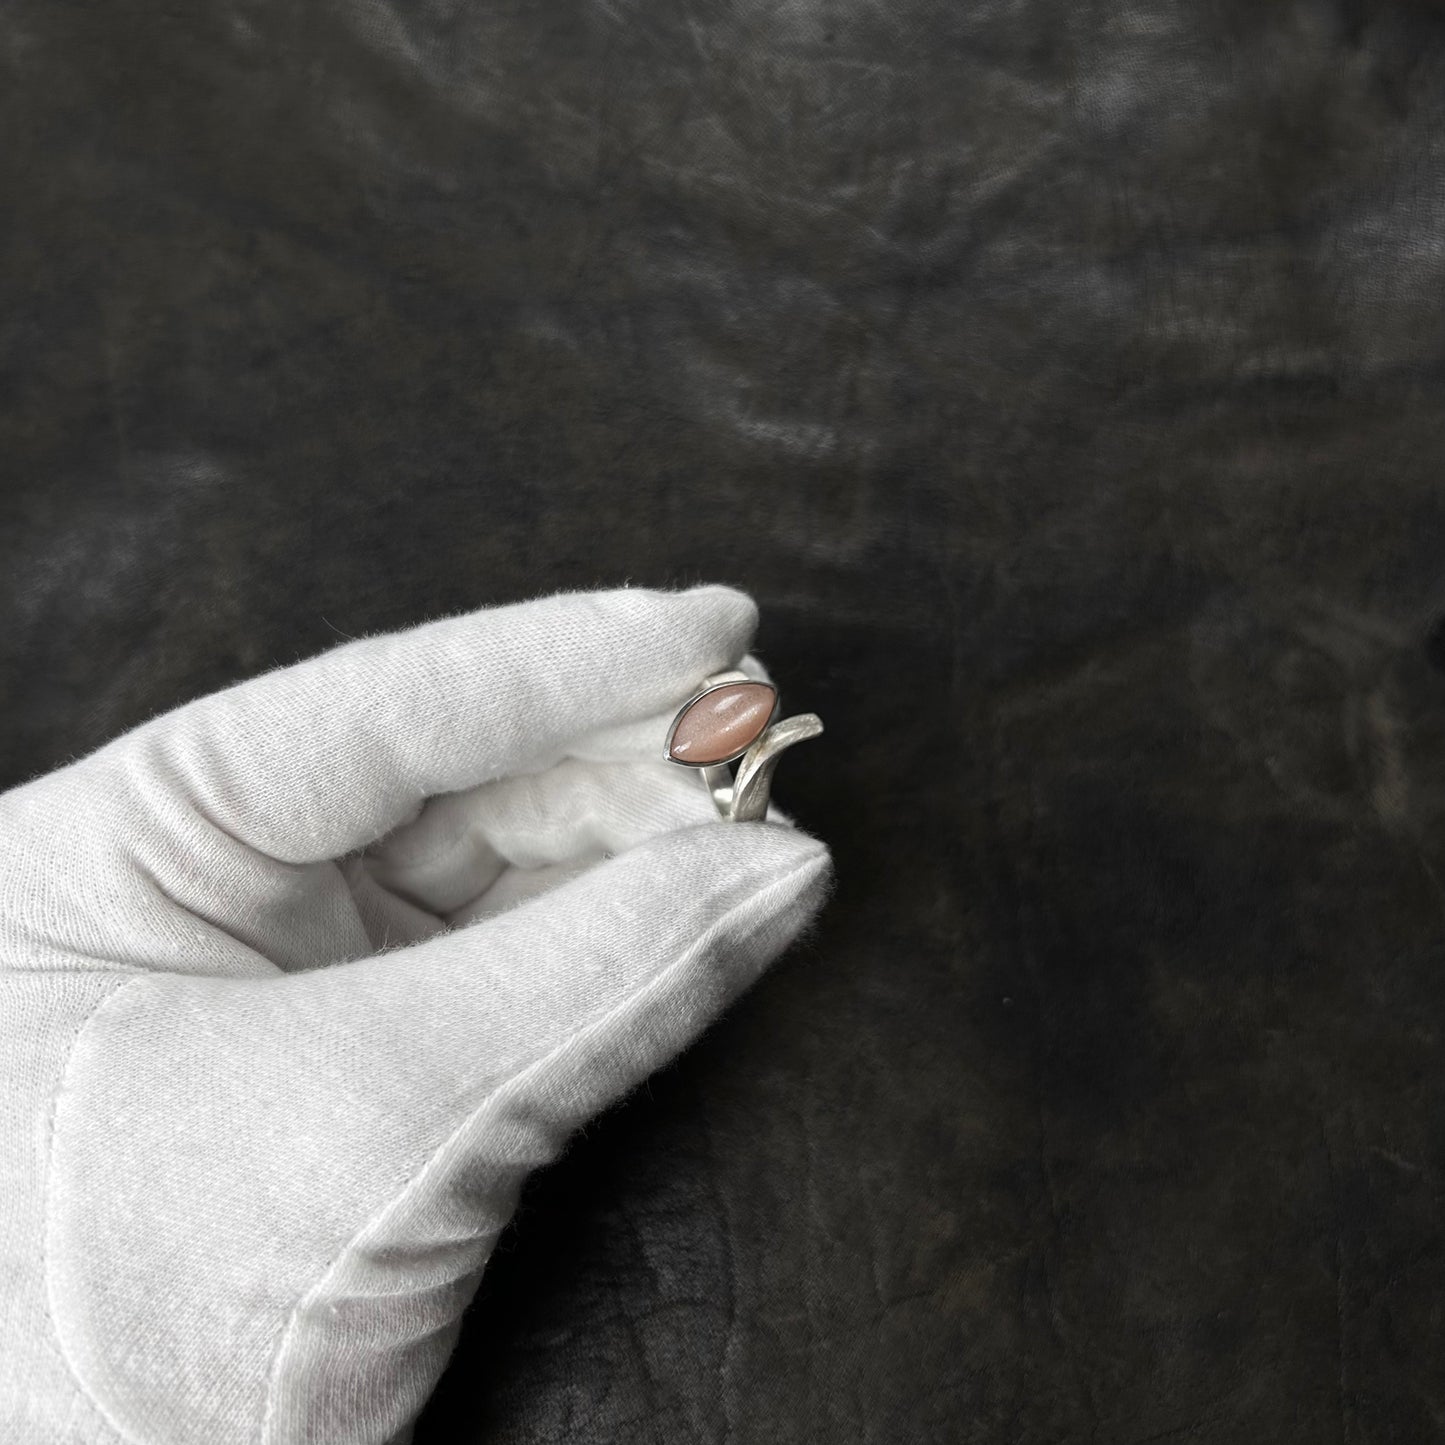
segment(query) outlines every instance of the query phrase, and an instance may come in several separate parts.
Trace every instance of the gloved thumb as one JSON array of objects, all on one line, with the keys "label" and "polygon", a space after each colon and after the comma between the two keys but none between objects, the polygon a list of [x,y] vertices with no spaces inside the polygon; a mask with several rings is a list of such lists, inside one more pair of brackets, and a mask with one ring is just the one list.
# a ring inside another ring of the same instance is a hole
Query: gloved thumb
[{"label": "gloved thumb", "polygon": [[[654,838],[489,921],[360,962],[265,980],[153,975],[128,984],[97,1012],[78,1041],[55,1118],[50,1263],[57,1326],[80,1379],[123,1427],[142,1418],[155,1435],[156,1391],[164,1386],[176,1439],[384,1439],[414,1414],[446,1360],[452,1330],[528,1170],[552,1157],[571,1130],[638,1082],[696,1036],[813,918],[829,882],[827,849],[797,830],[766,824],[707,824]],[[136,1248],[137,1201],[149,1201],[146,1247]]]}]

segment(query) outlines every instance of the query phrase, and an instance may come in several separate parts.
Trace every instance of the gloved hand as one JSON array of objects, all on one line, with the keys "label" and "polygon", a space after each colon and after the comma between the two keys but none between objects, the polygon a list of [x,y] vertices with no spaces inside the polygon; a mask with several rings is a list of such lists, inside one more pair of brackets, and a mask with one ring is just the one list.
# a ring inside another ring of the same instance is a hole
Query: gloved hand
[{"label": "gloved hand", "polygon": [[0,797],[0,1440],[212,1445],[402,1439],[444,1365],[462,1311],[527,1172],[552,1158],[571,1131],[681,1049],[809,923],[828,884],[827,850],[790,826],[718,822],[699,779],[660,760],[667,720],[705,674],[739,665],[756,625],[752,602],[727,588],[672,594],[635,590],[555,596],[356,642],[160,716],[88,758]]}]

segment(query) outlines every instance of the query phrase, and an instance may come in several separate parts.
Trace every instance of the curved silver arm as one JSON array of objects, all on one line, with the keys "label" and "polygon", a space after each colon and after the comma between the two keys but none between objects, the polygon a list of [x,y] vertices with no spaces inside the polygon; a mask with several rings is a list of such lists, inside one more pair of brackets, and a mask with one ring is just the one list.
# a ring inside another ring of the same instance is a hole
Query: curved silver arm
[{"label": "curved silver arm", "polygon": [[786,749],[801,741],[818,736],[824,731],[822,720],[812,713],[785,718],[767,728],[740,760],[735,778],[726,764],[702,769],[703,776],[720,814],[726,820],[743,822],[764,820],[767,813],[772,779],[778,760]]}]

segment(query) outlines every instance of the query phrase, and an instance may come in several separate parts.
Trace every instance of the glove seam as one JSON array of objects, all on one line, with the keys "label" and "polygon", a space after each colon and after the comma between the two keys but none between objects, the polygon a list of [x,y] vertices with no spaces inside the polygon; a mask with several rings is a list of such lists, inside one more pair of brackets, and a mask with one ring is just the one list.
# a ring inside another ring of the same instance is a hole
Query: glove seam
[{"label": "glove seam", "polygon": [[[40,1258],[42,1286],[41,1301],[58,1356],[77,1391],[82,1404],[121,1440],[143,1444],[117,1421],[85,1382],[67,1346],[54,1302],[52,1268],[54,1252],[51,1246],[54,1163],[54,1150],[59,1102],[69,1083],[74,1059],[80,1045],[102,1013],[121,995],[152,976],[142,971],[128,971],[132,975],[98,1002],[77,1028],[46,1110],[41,1201]],[[100,978],[113,977],[108,971],[86,970],[85,975]]]},{"label": "glove seam", "polygon": [[472,1127],[479,1116],[515,1091],[520,1084],[567,1052],[577,1041],[597,1032],[665,986],[722,935],[733,918],[810,871],[821,871],[827,865],[825,855],[811,857],[737,902],[712,923],[676,959],[643,986],[596,1019],[574,1031],[543,1055],[492,1088],[451,1132],[430,1151],[400,1188],[359,1226],[336,1253],[311,1288],[297,1300],[280,1331],[268,1376],[265,1406],[257,1439],[259,1445],[271,1445],[278,1385],[297,1321],[362,1239],[398,1207],[423,1178],[436,1158]]}]

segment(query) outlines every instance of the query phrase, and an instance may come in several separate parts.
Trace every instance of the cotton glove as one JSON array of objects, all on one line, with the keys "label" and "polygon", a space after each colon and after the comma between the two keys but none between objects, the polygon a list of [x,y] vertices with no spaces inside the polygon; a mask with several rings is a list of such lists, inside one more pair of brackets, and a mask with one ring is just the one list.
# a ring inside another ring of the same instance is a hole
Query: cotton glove
[{"label": "cotton glove", "polygon": [[660,760],[667,719],[706,674],[740,664],[755,629],[755,608],[743,594],[712,587],[675,594],[635,590],[555,596],[359,641],[163,715],[80,762],[0,797],[0,1440],[198,1445],[402,1440],[444,1365],[463,1309],[527,1172],[553,1158],[569,1132],[678,1052],[808,924],[827,885],[825,848],[790,826],[720,823],[698,778]]}]

